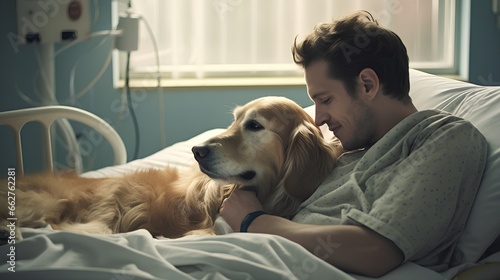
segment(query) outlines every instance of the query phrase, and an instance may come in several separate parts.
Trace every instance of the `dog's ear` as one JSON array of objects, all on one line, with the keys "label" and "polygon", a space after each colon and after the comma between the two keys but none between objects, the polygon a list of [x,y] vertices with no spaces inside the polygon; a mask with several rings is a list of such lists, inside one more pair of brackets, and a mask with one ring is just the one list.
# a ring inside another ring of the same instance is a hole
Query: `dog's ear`
[{"label": "dog's ear", "polygon": [[294,129],[289,138],[285,151],[284,174],[283,178],[281,182],[286,192],[292,197],[302,201],[308,198],[313,193],[326,177],[334,168],[339,151],[339,147],[329,143],[324,140],[319,129],[309,122],[305,121]]}]

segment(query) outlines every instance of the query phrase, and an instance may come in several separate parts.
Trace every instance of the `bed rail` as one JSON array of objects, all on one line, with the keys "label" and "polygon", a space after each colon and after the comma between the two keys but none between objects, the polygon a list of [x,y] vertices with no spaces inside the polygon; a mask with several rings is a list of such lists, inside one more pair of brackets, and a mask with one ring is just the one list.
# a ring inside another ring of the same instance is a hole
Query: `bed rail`
[{"label": "bed rail", "polygon": [[40,123],[43,128],[45,148],[45,157],[49,171],[53,171],[53,164],[50,129],[52,124],[59,119],[67,119],[77,121],[90,127],[102,135],[111,145],[114,155],[114,165],[125,164],[127,155],[125,146],[121,138],[112,126],[96,115],[78,108],[68,106],[54,105],[46,106],[22,109],[0,112],[0,125],[5,125],[11,127],[14,132],[16,145],[17,168],[23,175],[24,171],[21,138],[21,130],[26,123],[35,121]]}]

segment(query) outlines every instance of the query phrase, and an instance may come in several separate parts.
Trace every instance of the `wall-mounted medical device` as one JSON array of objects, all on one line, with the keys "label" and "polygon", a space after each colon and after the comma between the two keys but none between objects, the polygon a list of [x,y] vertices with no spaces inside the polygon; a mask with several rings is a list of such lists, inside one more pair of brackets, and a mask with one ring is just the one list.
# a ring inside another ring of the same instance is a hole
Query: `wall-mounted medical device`
[{"label": "wall-mounted medical device", "polygon": [[33,43],[50,44],[64,41],[77,40],[83,40],[89,38],[91,33],[90,14],[90,0],[16,0],[18,25],[18,44]]}]

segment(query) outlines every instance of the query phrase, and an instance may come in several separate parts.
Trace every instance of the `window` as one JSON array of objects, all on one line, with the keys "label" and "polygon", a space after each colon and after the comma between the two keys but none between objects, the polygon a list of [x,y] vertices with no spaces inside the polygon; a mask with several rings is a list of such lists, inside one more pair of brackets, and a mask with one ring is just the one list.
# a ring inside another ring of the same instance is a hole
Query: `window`
[{"label": "window", "polygon": [[[162,78],[174,83],[189,78],[191,86],[196,81],[224,78],[273,78],[294,77],[302,79],[302,70],[294,64],[291,54],[291,46],[296,35],[308,35],[317,23],[331,20],[357,10],[368,10],[386,27],[396,32],[407,46],[411,67],[452,73],[456,67],[455,58],[455,0],[443,0],[416,1],[408,0],[354,0],[350,1],[334,0],[143,0],[132,2],[133,8],[143,15],[149,23],[158,43]],[[141,23],[139,49],[131,55],[131,78],[151,77],[156,70],[154,47],[145,25]]]}]

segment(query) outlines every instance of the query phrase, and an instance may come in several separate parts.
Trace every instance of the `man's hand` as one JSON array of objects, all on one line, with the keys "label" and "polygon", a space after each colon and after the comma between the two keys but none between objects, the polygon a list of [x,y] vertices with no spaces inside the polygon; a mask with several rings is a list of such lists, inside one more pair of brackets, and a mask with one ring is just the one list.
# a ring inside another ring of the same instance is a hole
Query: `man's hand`
[{"label": "man's hand", "polygon": [[[255,232],[279,235],[297,243],[301,245],[313,254],[344,271],[374,277],[379,277],[396,267],[404,260],[404,256],[398,247],[391,241],[364,226],[346,225],[316,225],[300,224],[274,215],[263,215],[256,218],[249,227],[248,232]],[[241,222],[247,214],[258,210],[262,210],[262,206],[253,192],[247,191],[235,190],[223,203],[220,213],[234,231],[239,232]]]},{"label": "man's hand", "polygon": [[263,208],[261,204],[258,200],[254,192],[248,191],[238,190],[234,190],[230,196],[223,201],[222,206],[220,210],[220,214],[231,227],[235,232],[239,232],[241,223],[244,218],[247,214],[258,210],[262,210]]}]

